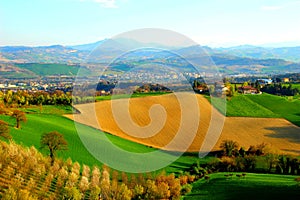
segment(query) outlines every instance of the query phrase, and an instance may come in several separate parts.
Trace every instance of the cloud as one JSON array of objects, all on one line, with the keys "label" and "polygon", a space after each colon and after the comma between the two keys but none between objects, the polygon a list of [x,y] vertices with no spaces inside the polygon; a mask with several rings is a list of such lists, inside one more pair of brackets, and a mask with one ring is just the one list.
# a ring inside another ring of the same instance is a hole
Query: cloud
[{"label": "cloud", "polygon": [[261,5],[260,10],[267,11],[275,11],[280,10],[291,7],[299,6],[300,2],[300,0],[295,0],[297,1],[288,1],[284,3],[283,3],[280,5],[268,5],[262,6]]},{"label": "cloud", "polygon": [[116,0],[79,0],[82,2],[92,2],[97,3],[103,7],[106,8],[118,8],[118,6],[116,4]]},{"label": "cloud", "polygon": [[263,6],[259,9],[266,11],[274,11],[279,10],[285,7],[283,6]]},{"label": "cloud", "polygon": [[109,8],[117,8],[116,1],[114,0],[93,0],[94,2],[99,3],[102,7]]}]

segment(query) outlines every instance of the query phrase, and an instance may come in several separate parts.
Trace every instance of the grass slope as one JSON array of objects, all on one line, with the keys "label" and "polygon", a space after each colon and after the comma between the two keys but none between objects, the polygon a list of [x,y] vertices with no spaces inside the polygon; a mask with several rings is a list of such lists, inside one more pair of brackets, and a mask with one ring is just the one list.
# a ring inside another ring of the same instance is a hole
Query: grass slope
[{"label": "grass slope", "polygon": [[[269,118],[284,118],[296,125],[300,127],[300,110],[299,112],[300,104],[300,100],[296,98],[292,98],[279,96],[264,93],[260,95],[244,95],[238,94],[227,101],[226,108],[226,116],[233,117],[248,117]],[[218,108],[219,104],[216,98],[214,107]],[[205,97],[209,100],[211,98]]]},{"label": "grass slope", "polygon": [[227,101],[226,114],[227,116],[246,117],[269,117],[274,118],[279,117],[279,115],[266,108],[262,106],[258,103],[254,101],[251,100],[249,96],[255,96],[253,95],[239,95],[234,97],[229,101]]},{"label": "grass slope", "polygon": [[261,95],[247,95],[246,97],[250,100],[262,106],[276,114],[288,120],[298,126],[300,126],[300,109],[299,111],[300,105],[300,100],[290,100],[286,97],[277,96],[268,94],[263,94]]},{"label": "grass slope", "polygon": [[[40,139],[42,134],[51,131],[57,131],[63,134],[68,143],[68,150],[64,151],[58,152],[58,157],[65,159],[70,157],[73,161],[77,161],[81,164],[85,164],[90,166],[97,165],[101,166],[103,164],[95,158],[84,146],[77,132],[77,128],[91,139],[99,141],[99,145],[102,149],[101,152],[105,153],[110,152],[104,140],[105,137],[108,137],[110,141],[122,149],[133,152],[142,153],[152,152],[155,149],[108,134],[102,132],[91,127],[80,124],[75,125],[74,121],[61,116],[61,112],[67,113],[71,112],[68,107],[50,106],[45,106],[40,115],[38,108],[32,108],[25,110],[33,112],[36,111],[36,114],[27,114],[27,122],[22,124],[22,128],[19,130],[15,128],[15,120],[7,116],[0,115],[0,119],[4,120],[9,123],[11,135],[13,136],[13,140],[20,144],[27,146],[35,146],[38,150],[40,147]],[[183,170],[188,167],[198,159],[197,154],[194,155],[187,155],[180,158],[171,165],[164,169],[168,172],[174,172],[176,173]],[[132,158],[122,158],[121,162],[130,162],[139,165],[135,159],[131,157]],[[45,150],[40,150],[43,154],[47,155],[49,151]],[[60,113],[56,111],[60,109]],[[162,159],[164,157],[162,153]],[[173,156],[168,154],[168,156]]]},{"label": "grass slope", "polygon": [[82,68],[80,69],[80,66],[74,65],[76,66],[71,65],[63,64],[42,63],[44,64],[38,63],[26,63],[24,64],[18,64],[16,65],[20,68],[23,68],[33,72],[38,75],[40,76],[55,75],[59,75],[57,74],[64,75],[70,75],[75,76],[78,72],[79,68],[81,71],[81,74],[89,74],[90,72],[86,68]]},{"label": "grass slope", "polygon": [[228,173],[218,173],[209,175],[211,179],[207,182],[206,180],[202,179],[194,183],[193,184],[193,188],[191,193],[187,195],[184,199],[187,200],[199,200],[197,199],[208,200],[241,199],[245,200],[248,199],[273,199],[298,199],[300,192],[300,187],[295,180],[295,176],[286,175],[256,174],[247,174],[245,178],[239,178],[234,175],[232,178],[226,178],[224,175]]}]

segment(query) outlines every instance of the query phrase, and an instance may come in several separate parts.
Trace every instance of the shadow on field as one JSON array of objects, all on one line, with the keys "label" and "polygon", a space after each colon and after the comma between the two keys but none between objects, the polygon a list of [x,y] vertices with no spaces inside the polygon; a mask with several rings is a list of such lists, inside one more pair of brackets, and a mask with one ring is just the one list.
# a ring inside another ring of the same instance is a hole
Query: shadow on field
[{"label": "shadow on field", "polygon": [[269,130],[274,132],[270,134],[266,134],[267,137],[278,138],[282,138],[287,139],[291,142],[298,143],[300,143],[300,128],[296,127],[268,127],[270,128],[266,128],[266,130]]}]

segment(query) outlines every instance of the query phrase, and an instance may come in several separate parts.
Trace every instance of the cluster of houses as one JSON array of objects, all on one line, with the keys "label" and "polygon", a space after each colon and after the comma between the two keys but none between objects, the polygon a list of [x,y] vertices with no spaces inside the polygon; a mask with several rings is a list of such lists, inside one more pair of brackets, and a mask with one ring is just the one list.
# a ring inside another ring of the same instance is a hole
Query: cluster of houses
[{"label": "cluster of houses", "polygon": [[19,90],[24,90],[33,92],[36,91],[44,91],[49,92],[57,90],[60,90],[66,92],[72,91],[73,86],[72,83],[49,83],[34,81],[26,82],[22,82],[12,83],[14,82],[8,83],[10,82],[6,81],[2,83],[0,83],[0,90],[3,91],[11,90],[15,92]]},{"label": "cluster of houses", "polygon": [[[249,85],[245,86],[238,87],[238,92],[244,94],[261,94],[261,92],[256,88]],[[260,87],[263,87],[264,85],[268,85],[273,83],[274,82],[270,79],[258,79],[257,82],[259,83]]]},{"label": "cluster of houses", "polygon": [[248,85],[249,86],[244,86],[238,87],[238,92],[244,94],[257,94],[262,93],[258,91],[258,89]]}]

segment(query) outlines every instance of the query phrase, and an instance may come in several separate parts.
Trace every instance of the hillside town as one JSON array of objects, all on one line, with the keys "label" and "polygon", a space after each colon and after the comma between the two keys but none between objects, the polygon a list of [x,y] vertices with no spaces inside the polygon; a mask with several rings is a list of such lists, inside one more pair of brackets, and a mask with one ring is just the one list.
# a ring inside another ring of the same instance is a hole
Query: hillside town
[{"label": "hillside town", "polygon": [[[268,78],[260,77],[244,76],[224,78],[220,78],[222,81],[211,83],[207,83],[212,75],[208,74],[191,73],[173,74],[158,74],[146,72],[130,72],[125,74],[104,74],[99,77],[93,77],[91,78],[60,75],[26,79],[27,78],[17,79],[6,79],[0,78],[0,90],[3,91],[11,90],[13,91],[24,90],[32,92],[40,91],[51,92],[58,90],[62,91],[65,93],[73,91],[74,86],[83,86],[89,89],[94,89],[101,92],[100,94],[108,95],[113,93],[112,89],[117,88],[120,90],[128,91],[128,88],[134,88],[136,89],[146,84],[160,84],[174,90],[182,90],[187,89],[191,85],[196,92],[203,93],[210,91],[224,92],[228,91],[232,86],[234,90],[244,94],[259,94],[263,87],[276,84],[295,84],[300,82],[300,76],[292,74],[279,75]],[[212,85],[215,88],[211,88]]]}]

